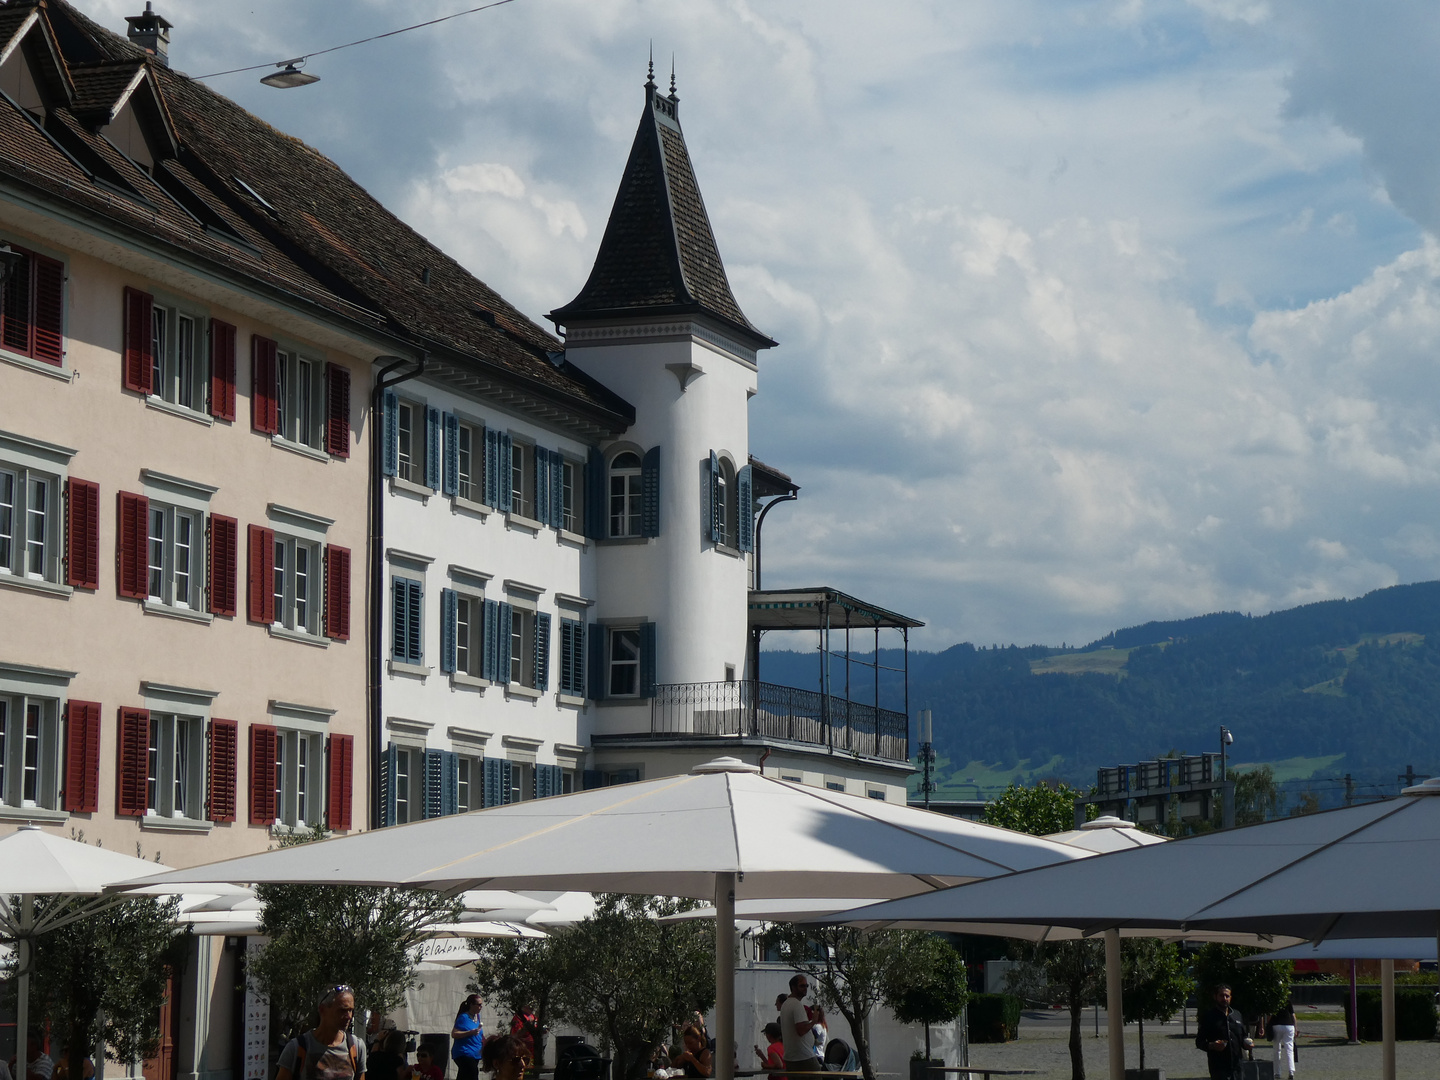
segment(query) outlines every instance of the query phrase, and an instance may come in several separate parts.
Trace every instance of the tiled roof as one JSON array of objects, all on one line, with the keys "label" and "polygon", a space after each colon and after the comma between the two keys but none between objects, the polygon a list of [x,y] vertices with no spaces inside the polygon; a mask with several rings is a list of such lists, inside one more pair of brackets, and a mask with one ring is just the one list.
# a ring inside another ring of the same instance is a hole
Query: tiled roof
[{"label": "tiled roof", "polygon": [[[143,63],[156,92],[155,102],[180,143],[178,155],[158,162],[153,175],[137,167],[65,108],[56,108],[46,122],[49,137],[30,116],[0,100],[0,181],[28,186],[206,260],[352,321],[382,329],[442,357],[450,367],[471,367],[485,386],[498,385],[540,402],[548,414],[577,420],[594,431],[617,433],[633,421],[633,407],[559,357],[561,344],[439,249],[401,222],[324,155],[265,123],[202,84],[157,62],[123,37],[103,29],[62,0],[43,0],[44,21],[74,90],[57,90],[57,101],[73,95],[73,112],[91,120],[110,109]],[[0,9],[0,39],[20,25],[20,10]]]},{"label": "tiled roof", "polygon": [[749,323],[732,294],[698,186],[678,118],[678,104],[673,96],[665,98],[652,81],[646,83],[646,103],[591,275],[576,299],[551,313],[555,320],[568,326],[583,321],[641,316],[704,313],[740,331],[762,349],[775,344]]}]

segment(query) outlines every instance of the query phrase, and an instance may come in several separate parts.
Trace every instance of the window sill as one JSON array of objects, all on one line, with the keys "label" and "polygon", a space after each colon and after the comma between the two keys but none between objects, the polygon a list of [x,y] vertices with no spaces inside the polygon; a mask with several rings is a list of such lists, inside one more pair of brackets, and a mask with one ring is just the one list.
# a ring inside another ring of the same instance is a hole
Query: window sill
[{"label": "window sill", "polygon": [[474,688],[482,691],[492,685],[491,681],[460,672],[450,673],[451,688],[459,687]]},{"label": "window sill", "polygon": [[0,820],[11,822],[27,822],[41,824],[56,824],[65,822],[69,818],[69,814],[62,810],[54,810],[38,807],[18,807],[7,805],[0,805]]},{"label": "window sill", "polygon": [[428,677],[432,671],[430,667],[391,660],[388,664],[388,670],[391,675],[397,674],[416,675],[422,677]]},{"label": "window sill", "polygon": [[146,395],[144,400],[147,407],[208,427],[213,426],[214,420],[209,415],[168,401],[154,394]]},{"label": "window sill", "polygon": [[588,546],[588,538],[581,534],[575,533],[561,528],[558,532],[558,538],[559,542],[575,545],[583,550]]},{"label": "window sill", "polygon": [[326,452],[282,437],[278,435],[271,435],[271,445],[277,448],[325,463],[330,462],[330,457]]},{"label": "window sill", "polygon": [[213,622],[214,616],[210,613],[169,605],[147,598],[143,603],[144,614],[171,618],[199,623],[208,625]]},{"label": "window sill", "polygon": [[537,700],[542,696],[542,692],[536,689],[518,684],[511,683],[505,685],[505,693],[508,698],[516,697],[531,700]]},{"label": "window sill", "polygon": [[586,699],[582,696],[578,696],[561,693],[557,693],[556,697],[557,703],[563,706],[579,707],[583,707]]},{"label": "window sill", "polygon": [[35,592],[58,597],[69,597],[74,591],[73,587],[59,583],[25,577],[8,573],[0,573],[0,586],[26,591]]},{"label": "window sill", "polygon": [[74,370],[62,366],[58,367],[23,355],[0,349],[0,360],[31,371],[68,383],[74,380]]},{"label": "window sill", "polygon": [[398,477],[390,477],[389,481],[391,493],[403,492],[419,496],[424,501],[436,493],[432,488]]},{"label": "window sill", "polygon": [[208,833],[213,827],[213,823],[208,821],[182,817],[178,818],[147,814],[139,819],[140,826],[143,830],[173,832]]},{"label": "window sill", "polygon": [[282,639],[321,648],[328,648],[330,640],[322,636],[301,631],[297,631],[281,626],[271,624],[267,628],[271,637]]},{"label": "window sill", "polygon": [[727,556],[738,559],[744,559],[746,553],[735,547],[720,543],[714,544],[714,550]]},{"label": "window sill", "polygon": [[536,535],[546,527],[543,523],[523,515],[507,511],[506,516],[507,526],[531,531]]},{"label": "window sill", "polygon": [[482,503],[463,498],[457,495],[452,497],[453,510],[466,512],[477,516],[484,520],[492,509]]}]

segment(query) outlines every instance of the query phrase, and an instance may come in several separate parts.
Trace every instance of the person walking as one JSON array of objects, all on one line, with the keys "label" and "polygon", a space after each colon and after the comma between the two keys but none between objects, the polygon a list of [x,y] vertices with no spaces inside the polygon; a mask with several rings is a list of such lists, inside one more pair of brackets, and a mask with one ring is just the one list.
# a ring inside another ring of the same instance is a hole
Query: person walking
[{"label": "person walking", "polygon": [[366,1073],[366,1049],[363,1041],[351,1034],[355,1010],[354,989],[345,985],[338,985],[325,992],[318,1002],[319,1021],[315,1028],[290,1041],[283,1049],[279,1058],[275,1080],[364,1080]]},{"label": "person walking", "polygon": [[457,1068],[457,1080],[478,1080],[478,1076],[485,1036],[480,1018],[482,1002],[478,994],[470,994],[462,1002],[456,1016],[451,1034],[452,1042],[451,1054]]},{"label": "person walking", "polygon": [[821,1061],[815,1056],[812,1031],[814,1025],[803,1002],[809,991],[808,977],[798,974],[789,981],[790,994],[782,1005],[780,1019],[784,1059],[787,1072],[821,1071]]},{"label": "person walking", "polygon": [[1221,984],[1214,990],[1214,1005],[1202,1015],[1197,1026],[1195,1045],[1207,1053],[1210,1080],[1240,1080],[1241,1066],[1246,1050],[1253,1047],[1253,1042],[1247,1037],[1244,1022],[1240,1013],[1231,1007],[1232,990],[1228,985]]},{"label": "person walking", "polygon": [[1292,1000],[1287,1000],[1284,1006],[1272,1016],[1271,1023],[1273,1032],[1272,1039],[1275,1056],[1275,1080],[1293,1080],[1295,1074],[1297,1022]]}]

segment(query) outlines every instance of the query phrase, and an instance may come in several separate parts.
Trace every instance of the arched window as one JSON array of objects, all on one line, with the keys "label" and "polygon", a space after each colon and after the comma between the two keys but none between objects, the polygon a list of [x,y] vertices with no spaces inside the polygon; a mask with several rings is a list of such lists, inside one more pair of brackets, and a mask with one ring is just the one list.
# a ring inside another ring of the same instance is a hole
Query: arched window
[{"label": "arched window", "polygon": [[635,453],[627,451],[618,454],[612,459],[609,469],[609,535],[613,538],[638,537],[642,535],[642,465],[640,457]]},{"label": "arched window", "polygon": [[716,534],[719,543],[732,548],[737,547],[737,530],[739,519],[736,478],[734,468],[729,459],[721,458],[716,482]]}]

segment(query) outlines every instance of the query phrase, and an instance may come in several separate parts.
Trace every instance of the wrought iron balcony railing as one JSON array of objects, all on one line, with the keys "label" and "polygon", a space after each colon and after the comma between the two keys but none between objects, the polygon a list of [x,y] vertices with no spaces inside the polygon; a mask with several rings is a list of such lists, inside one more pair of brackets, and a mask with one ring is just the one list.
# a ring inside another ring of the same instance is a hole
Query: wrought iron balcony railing
[{"label": "wrought iron balcony railing", "polygon": [[908,722],[904,714],[808,690],[757,682],[711,682],[657,685],[651,711],[652,736],[749,736],[781,739],[844,750],[895,761],[908,761]]}]

